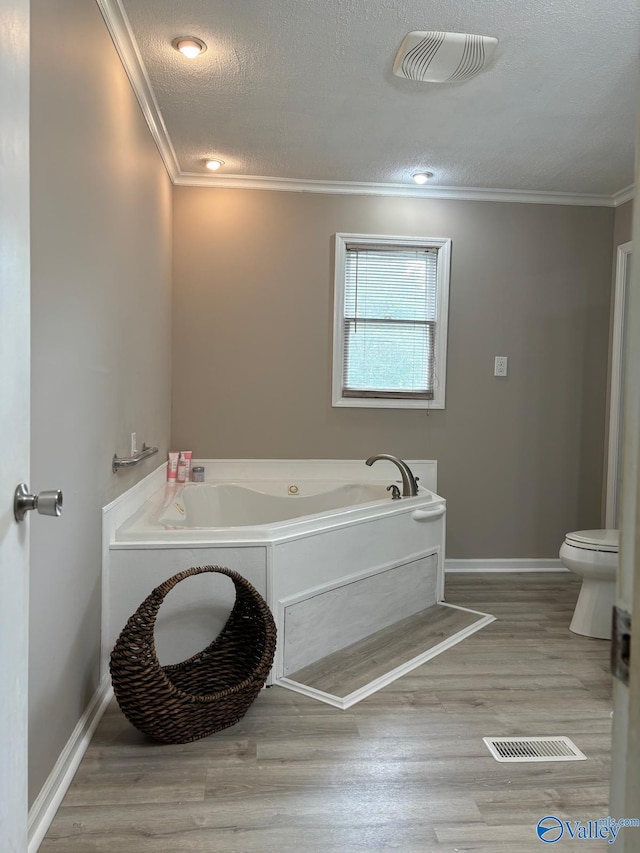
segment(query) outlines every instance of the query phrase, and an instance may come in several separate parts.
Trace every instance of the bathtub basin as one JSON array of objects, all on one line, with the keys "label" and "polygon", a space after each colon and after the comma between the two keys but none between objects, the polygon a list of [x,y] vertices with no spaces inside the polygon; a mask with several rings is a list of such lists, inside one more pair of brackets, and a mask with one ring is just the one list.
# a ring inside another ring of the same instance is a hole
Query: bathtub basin
[{"label": "bathtub basin", "polygon": [[[265,525],[297,518],[335,511],[346,507],[378,501],[390,500],[390,496],[383,485],[324,483],[298,483],[287,486],[278,482],[257,482],[241,485],[236,483],[218,484],[190,484],[182,488],[169,505],[159,514],[158,524],[175,528],[221,528]],[[293,493],[288,492],[289,487],[295,489]]]},{"label": "bathtub basin", "polygon": [[156,492],[128,519],[115,530],[115,542],[247,542],[258,543],[274,541],[310,531],[351,523],[359,518],[405,512],[410,508],[444,505],[443,499],[428,489],[421,487],[416,497],[393,500],[388,489],[389,481],[352,482],[336,479],[296,476],[285,479],[259,478],[225,481],[210,480],[204,483],[166,484]]}]

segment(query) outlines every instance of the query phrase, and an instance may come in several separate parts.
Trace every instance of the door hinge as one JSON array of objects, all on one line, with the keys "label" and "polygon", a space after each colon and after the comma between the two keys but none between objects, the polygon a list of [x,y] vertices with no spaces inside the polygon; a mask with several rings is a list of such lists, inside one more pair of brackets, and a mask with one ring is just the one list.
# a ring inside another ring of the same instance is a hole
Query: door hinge
[{"label": "door hinge", "polygon": [[628,687],[629,681],[630,648],[631,642],[631,614],[621,608],[614,606],[613,611],[611,656],[611,666],[612,674]]}]

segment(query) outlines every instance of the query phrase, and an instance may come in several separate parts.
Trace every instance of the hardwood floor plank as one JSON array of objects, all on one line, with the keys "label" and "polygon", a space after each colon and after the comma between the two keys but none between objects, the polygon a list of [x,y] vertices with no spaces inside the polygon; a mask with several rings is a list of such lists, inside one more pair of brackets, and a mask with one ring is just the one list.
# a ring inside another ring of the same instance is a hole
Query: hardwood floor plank
[{"label": "hardwood floor plank", "polygon": [[125,767],[116,765],[108,770],[104,769],[103,762],[83,764],[76,772],[75,783],[66,795],[65,804],[72,806],[129,804],[133,802],[146,803],[169,804],[179,802],[203,800],[207,770],[202,767],[185,766],[147,767],[143,764],[132,765],[130,760]]},{"label": "hardwood floor plank", "polygon": [[575,820],[578,814],[588,814],[582,810],[586,806],[596,814],[607,816],[608,810],[609,786],[586,785],[573,788],[542,788],[538,790],[528,790],[526,800],[522,798],[521,792],[517,790],[494,790],[477,792],[473,797],[486,826],[506,826],[510,824],[521,825],[526,822],[530,827],[535,826],[541,817],[551,813],[563,820]]},{"label": "hardwood floor plank", "polygon": [[[464,827],[440,827],[435,830],[438,841],[449,843],[461,850],[477,853],[493,850],[508,853],[540,853],[543,846],[535,832],[538,817],[534,823],[509,824],[502,826],[487,826],[483,825]],[[602,841],[581,840],[574,843],[569,841],[572,850],[598,851],[601,853],[611,846]],[[565,839],[561,839],[560,845],[566,848]]]},{"label": "hardwood floor plank", "polygon": [[421,654],[433,649],[459,632],[481,621],[484,617],[475,613],[436,604],[410,617],[379,631],[374,634],[293,673],[288,676],[291,680],[340,698],[345,697]]}]

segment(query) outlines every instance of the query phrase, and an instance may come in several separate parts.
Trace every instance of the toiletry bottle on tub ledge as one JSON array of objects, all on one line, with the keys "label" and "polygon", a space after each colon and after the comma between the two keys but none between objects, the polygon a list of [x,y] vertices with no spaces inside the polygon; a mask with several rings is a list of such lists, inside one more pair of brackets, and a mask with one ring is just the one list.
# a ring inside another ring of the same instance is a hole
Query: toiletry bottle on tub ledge
[{"label": "toiletry bottle on tub ledge", "polygon": [[191,467],[192,451],[180,451],[180,459],[178,464],[177,481],[180,483],[184,483],[190,481],[190,471]]},{"label": "toiletry bottle on tub ledge", "polygon": [[167,477],[167,481],[171,483],[175,483],[177,478],[177,474],[179,458],[179,452],[168,452]]}]

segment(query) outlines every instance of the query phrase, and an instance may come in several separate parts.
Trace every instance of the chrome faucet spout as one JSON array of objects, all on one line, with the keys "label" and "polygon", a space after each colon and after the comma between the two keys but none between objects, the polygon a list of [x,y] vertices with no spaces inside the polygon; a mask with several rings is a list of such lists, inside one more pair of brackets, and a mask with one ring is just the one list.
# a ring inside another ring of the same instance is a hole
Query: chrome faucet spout
[{"label": "chrome faucet spout", "polygon": [[386,454],[377,454],[368,458],[365,463],[367,466],[371,466],[375,462],[379,460],[384,460],[389,461],[396,465],[401,474],[403,487],[402,497],[412,497],[418,495],[418,488],[417,481],[407,464],[402,460],[392,455]]}]

